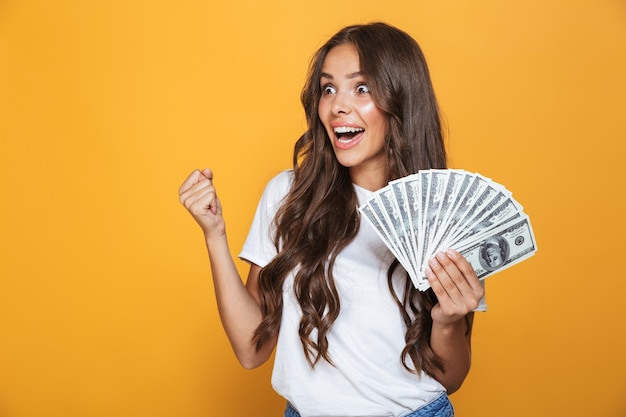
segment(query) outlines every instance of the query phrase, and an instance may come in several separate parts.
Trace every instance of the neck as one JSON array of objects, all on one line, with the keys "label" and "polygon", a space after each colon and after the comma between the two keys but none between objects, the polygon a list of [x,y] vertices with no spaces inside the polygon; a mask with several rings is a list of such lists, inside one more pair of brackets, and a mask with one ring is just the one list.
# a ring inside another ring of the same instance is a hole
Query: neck
[{"label": "neck", "polygon": [[387,185],[388,181],[387,169],[386,167],[382,170],[379,169],[375,170],[368,170],[353,168],[350,169],[350,176],[353,183],[361,187],[370,191],[375,191]]}]

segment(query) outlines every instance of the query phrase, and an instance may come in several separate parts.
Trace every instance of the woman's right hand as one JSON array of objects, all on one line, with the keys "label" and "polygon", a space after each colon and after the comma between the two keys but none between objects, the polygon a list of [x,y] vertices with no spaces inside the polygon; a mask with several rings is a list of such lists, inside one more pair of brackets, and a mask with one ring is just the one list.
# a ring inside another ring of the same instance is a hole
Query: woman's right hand
[{"label": "woman's right hand", "polygon": [[216,194],[215,188],[213,185],[213,174],[210,169],[206,168],[201,171],[196,169],[188,176],[179,189],[179,200],[190,213],[202,229],[206,237],[214,237],[225,234],[225,226],[220,202]]}]

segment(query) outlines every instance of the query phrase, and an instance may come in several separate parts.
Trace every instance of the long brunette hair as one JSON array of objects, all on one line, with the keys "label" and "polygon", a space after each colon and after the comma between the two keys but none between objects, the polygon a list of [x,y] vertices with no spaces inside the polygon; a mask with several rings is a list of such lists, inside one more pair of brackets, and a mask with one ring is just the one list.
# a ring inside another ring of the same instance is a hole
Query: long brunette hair
[{"label": "long brunette hair", "polygon": [[[264,319],[257,329],[253,340],[258,350],[279,331],[283,302],[283,284],[288,274],[294,271],[294,292],[303,313],[298,332],[307,359],[312,367],[322,358],[332,364],[328,349],[327,334],[339,313],[340,302],[333,276],[333,269],[336,257],[356,236],[360,223],[357,198],[347,169],[338,163],[326,132],[318,116],[318,108],[321,95],[320,78],[325,57],[332,48],[346,44],[353,45],[358,52],[360,69],[368,84],[375,103],[387,115],[388,127],[385,142],[389,166],[389,181],[425,169],[446,168],[446,157],[439,111],[424,56],[416,41],[403,31],[383,23],[348,26],[341,30],[320,48],[313,57],[301,98],[309,129],[296,141],[293,158],[294,181],[275,218],[276,232],[274,239],[278,254],[261,272],[259,282]],[[440,362],[430,347],[431,309],[437,301],[431,290],[422,293],[414,288],[407,273],[403,292],[399,295],[392,284],[392,274],[399,265],[395,260],[388,269],[389,287],[407,325],[406,344],[400,359],[406,368],[419,374],[423,370],[431,374],[437,369],[443,370]]]}]

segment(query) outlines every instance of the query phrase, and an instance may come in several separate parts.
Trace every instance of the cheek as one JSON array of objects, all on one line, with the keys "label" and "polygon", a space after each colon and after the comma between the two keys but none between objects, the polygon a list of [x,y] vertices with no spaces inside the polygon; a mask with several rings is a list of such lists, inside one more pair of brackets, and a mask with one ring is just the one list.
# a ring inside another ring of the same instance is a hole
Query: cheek
[{"label": "cheek", "polygon": [[317,114],[318,112],[318,116],[323,122],[326,117],[327,117],[330,107],[330,105],[327,100],[321,99],[320,100],[318,104],[318,109]]},{"label": "cheek", "polygon": [[384,113],[372,102],[362,108],[362,113],[367,120],[370,129],[375,129],[384,134],[387,129],[387,119]]}]

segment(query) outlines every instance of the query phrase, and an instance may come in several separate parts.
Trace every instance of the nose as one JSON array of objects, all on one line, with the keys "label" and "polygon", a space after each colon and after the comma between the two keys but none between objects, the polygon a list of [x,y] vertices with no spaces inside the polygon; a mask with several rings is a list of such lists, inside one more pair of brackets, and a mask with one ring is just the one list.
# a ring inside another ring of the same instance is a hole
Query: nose
[{"label": "nose", "polygon": [[336,94],[333,103],[332,108],[333,114],[338,115],[349,114],[351,111],[351,104],[349,94],[340,92]]}]

